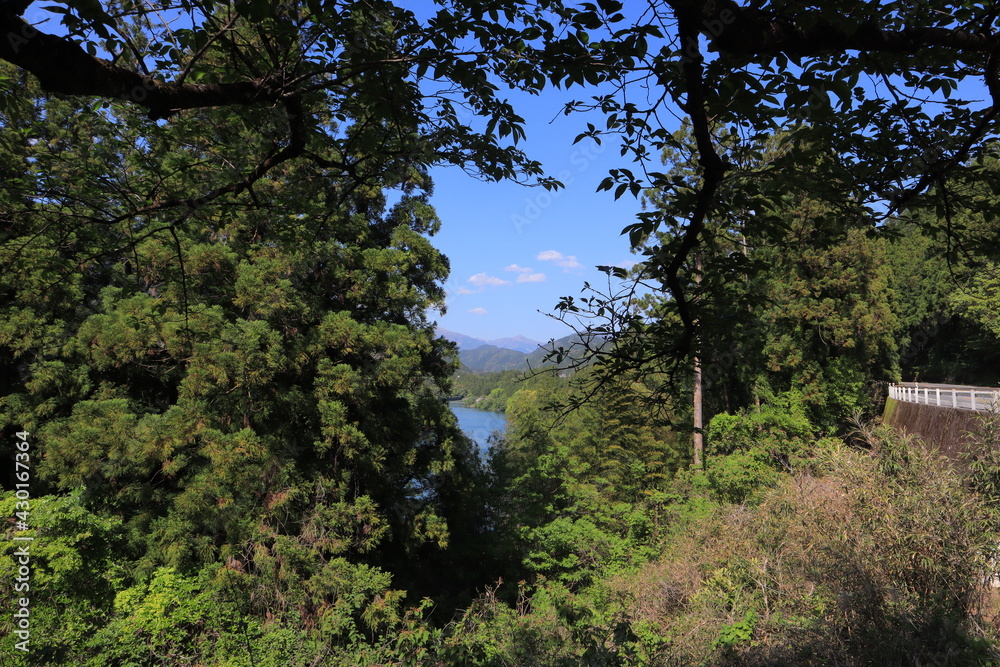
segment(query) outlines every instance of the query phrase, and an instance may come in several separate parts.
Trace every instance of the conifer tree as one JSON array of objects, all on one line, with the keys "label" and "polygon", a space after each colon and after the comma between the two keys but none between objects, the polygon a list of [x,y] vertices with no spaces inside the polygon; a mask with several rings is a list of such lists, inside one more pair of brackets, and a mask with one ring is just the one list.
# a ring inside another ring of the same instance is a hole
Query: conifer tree
[{"label": "conifer tree", "polygon": [[[438,396],[453,369],[447,342],[436,338],[427,310],[442,307],[448,262],[428,240],[440,224],[428,201],[430,181],[419,168],[393,170],[371,188],[327,176],[309,163],[286,164],[227,200],[197,204],[207,172],[239,164],[244,149],[264,150],[254,114],[235,126],[227,110],[201,111],[187,121],[219,130],[211,137],[191,132],[185,122],[163,125],[138,116],[128,105],[83,106],[75,99],[42,95],[24,80],[18,106],[3,117],[0,166],[20,174],[1,183],[0,363],[5,371],[0,402],[0,427],[35,433],[37,494],[78,492],[89,511],[121,521],[128,541],[122,556],[139,580],[166,566],[184,574],[223,566],[229,584],[256,612],[338,623],[338,610],[388,603],[389,570],[405,585],[419,568],[413,554],[442,553],[456,532],[475,529],[467,497],[478,459]],[[136,192],[192,204],[135,212]]]}]

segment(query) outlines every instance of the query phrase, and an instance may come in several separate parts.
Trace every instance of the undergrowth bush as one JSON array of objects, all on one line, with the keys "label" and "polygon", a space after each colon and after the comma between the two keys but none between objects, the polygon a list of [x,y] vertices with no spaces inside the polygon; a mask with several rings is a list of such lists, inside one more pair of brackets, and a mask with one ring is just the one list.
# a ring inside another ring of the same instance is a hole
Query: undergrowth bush
[{"label": "undergrowth bush", "polygon": [[822,474],[805,473],[790,477],[764,496],[758,506],[720,506],[714,516],[665,546],[663,557],[618,585],[633,599],[629,620],[655,624],[664,640],[657,664],[826,665],[997,664],[996,629],[983,614],[988,589],[984,576],[994,536],[987,530],[991,514],[980,498],[965,491],[960,473],[886,429],[879,430],[871,452],[841,446],[823,451],[814,463]]},{"label": "undergrowth bush", "polygon": [[736,414],[720,413],[711,420],[708,427],[708,435],[706,472],[709,484],[722,501],[731,503],[758,502],[761,494],[777,485],[783,474],[798,468],[812,457],[817,429],[809,420],[802,396],[797,392],[787,392],[776,396],[771,396],[758,407],[745,409]]},{"label": "undergrowth bush", "polygon": [[[596,490],[580,491],[559,518],[531,527],[522,580],[495,584],[455,619],[434,619],[430,600],[414,606],[390,596],[391,588],[323,623],[354,628],[348,633],[298,626],[292,618],[260,621],[248,614],[215,575],[185,576],[164,568],[148,580],[123,588],[117,580],[93,578],[93,594],[84,607],[62,610],[58,618],[38,617],[40,630],[68,620],[88,629],[80,664],[241,666],[246,665],[471,665],[523,667],[594,665],[677,666],[874,665],[1000,665],[997,600],[987,578],[997,548],[997,457],[980,449],[967,469],[950,466],[884,427],[863,428],[860,447],[837,444],[809,445],[812,456],[755,491],[755,503],[728,502],[704,471],[681,471],[672,481],[637,504],[603,502]],[[39,522],[62,552],[39,552],[39,581],[46,575],[82,581],[92,575],[61,555],[91,548],[90,533],[111,540],[120,528],[62,505],[48,520],[40,503]],[[396,611],[375,624],[364,609],[389,606]],[[9,575],[10,553],[0,560]],[[69,647],[50,647],[68,658]],[[34,664],[67,664],[60,658]],[[53,600],[38,608],[59,609]]]},{"label": "undergrowth bush", "polygon": [[827,441],[799,472],[776,477],[773,488],[761,491],[756,505],[723,502],[704,475],[679,474],[658,511],[676,524],[659,535],[658,556],[631,569],[592,574],[593,585],[573,588],[552,580],[539,580],[523,587],[517,605],[485,597],[466,616],[455,641],[476,641],[487,665],[989,665],[1000,664],[996,618],[990,613],[990,591],[985,576],[995,539],[989,529],[993,514],[981,495],[970,490],[963,474],[886,429],[873,429],[867,450]]}]

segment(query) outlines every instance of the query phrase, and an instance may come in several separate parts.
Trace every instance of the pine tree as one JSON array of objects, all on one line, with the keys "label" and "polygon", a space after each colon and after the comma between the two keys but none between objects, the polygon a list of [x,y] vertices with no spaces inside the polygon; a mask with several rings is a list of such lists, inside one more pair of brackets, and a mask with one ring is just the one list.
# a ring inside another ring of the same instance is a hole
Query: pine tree
[{"label": "pine tree", "polygon": [[[4,118],[0,166],[22,175],[1,184],[0,364],[6,370],[0,405],[3,432],[26,428],[37,436],[37,494],[79,492],[87,510],[121,520],[128,541],[123,557],[139,581],[165,566],[184,574],[221,567],[229,591],[257,610],[346,632],[345,619],[374,623],[381,604],[391,611],[401,598],[388,589],[391,570],[405,584],[420,567],[413,554],[441,554],[456,531],[473,530],[475,509],[461,505],[476,475],[477,457],[438,395],[453,369],[449,344],[436,338],[427,310],[443,307],[448,262],[428,241],[440,224],[428,201],[431,181],[418,169],[392,171],[371,188],[327,176],[319,166],[301,161],[274,171],[227,202],[197,204],[207,172],[236,166],[248,144],[267,140],[215,120],[229,111],[202,111],[188,122],[220,129],[216,137],[187,133],[185,123],[156,124],[119,105],[92,107],[25,88],[18,109]],[[136,215],[133,197],[156,192],[159,197],[193,202],[183,212],[153,207]]]}]

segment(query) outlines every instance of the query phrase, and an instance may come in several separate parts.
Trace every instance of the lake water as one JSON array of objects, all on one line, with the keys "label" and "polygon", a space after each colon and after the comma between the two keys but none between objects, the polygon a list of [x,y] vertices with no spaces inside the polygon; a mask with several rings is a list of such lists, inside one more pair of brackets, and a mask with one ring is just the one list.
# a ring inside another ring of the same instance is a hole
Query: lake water
[{"label": "lake water", "polygon": [[486,453],[488,445],[487,440],[490,434],[497,430],[505,431],[508,421],[503,413],[467,408],[457,401],[450,401],[449,405],[457,418],[459,426],[465,433],[477,443],[482,451]]}]

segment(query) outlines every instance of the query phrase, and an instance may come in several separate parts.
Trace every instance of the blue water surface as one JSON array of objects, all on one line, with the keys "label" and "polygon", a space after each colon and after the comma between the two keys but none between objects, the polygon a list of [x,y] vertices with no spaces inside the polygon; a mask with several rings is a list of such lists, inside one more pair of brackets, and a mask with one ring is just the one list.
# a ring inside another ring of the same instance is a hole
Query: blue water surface
[{"label": "blue water surface", "polygon": [[478,444],[481,451],[486,455],[488,446],[488,437],[496,430],[504,431],[507,425],[507,421],[504,413],[474,409],[463,406],[460,401],[451,401],[449,404],[457,418],[460,428],[474,441]]}]

